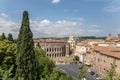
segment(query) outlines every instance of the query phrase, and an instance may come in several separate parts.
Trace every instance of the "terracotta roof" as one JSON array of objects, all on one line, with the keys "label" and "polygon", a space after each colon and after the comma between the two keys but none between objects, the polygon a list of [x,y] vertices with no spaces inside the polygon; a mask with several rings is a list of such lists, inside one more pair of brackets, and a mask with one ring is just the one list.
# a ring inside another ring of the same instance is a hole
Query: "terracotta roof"
[{"label": "terracotta roof", "polygon": [[91,48],[86,52],[90,52],[90,53],[94,51],[95,50]]},{"label": "terracotta roof", "polygon": [[95,46],[94,49],[96,51],[98,51],[102,54],[106,55],[117,58],[120,58],[120,47],[105,47],[101,46],[103,47],[99,46]]}]

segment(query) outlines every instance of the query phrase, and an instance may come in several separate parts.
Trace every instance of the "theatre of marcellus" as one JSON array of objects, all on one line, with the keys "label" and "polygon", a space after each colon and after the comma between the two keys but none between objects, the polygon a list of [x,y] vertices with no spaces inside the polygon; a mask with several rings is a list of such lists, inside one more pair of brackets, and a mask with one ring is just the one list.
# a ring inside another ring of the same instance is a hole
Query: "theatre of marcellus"
[{"label": "theatre of marcellus", "polygon": [[39,40],[34,40],[34,47],[36,47],[36,46],[39,42],[40,47],[46,52],[46,57],[47,55],[50,59],[51,58],[64,57],[69,56],[70,48],[69,42],[68,44],[66,41],[62,40],[48,39],[37,39]]}]

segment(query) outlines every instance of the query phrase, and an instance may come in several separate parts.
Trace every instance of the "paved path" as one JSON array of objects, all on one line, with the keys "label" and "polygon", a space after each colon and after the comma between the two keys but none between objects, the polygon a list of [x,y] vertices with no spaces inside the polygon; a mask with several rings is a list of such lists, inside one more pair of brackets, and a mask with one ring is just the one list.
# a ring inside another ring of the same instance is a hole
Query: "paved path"
[{"label": "paved path", "polygon": [[[63,64],[65,65],[61,64],[55,66],[57,67],[55,68],[63,70],[68,74],[66,75],[71,75],[72,76],[74,80],[79,80],[78,77],[78,75],[80,71],[79,66],[80,68],[81,64],[71,63],[73,64]],[[93,76],[88,72],[85,73],[86,80],[95,80],[95,77]]]}]

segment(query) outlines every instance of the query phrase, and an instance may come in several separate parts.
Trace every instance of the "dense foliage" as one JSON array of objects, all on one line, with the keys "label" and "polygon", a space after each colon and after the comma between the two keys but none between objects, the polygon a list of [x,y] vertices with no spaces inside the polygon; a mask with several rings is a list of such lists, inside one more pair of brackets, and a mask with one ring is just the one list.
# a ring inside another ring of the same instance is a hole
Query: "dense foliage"
[{"label": "dense foliage", "polygon": [[77,56],[74,56],[73,61],[79,61],[79,56],[75,55]]},{"label": "dense foliage", "polygon": [[8,39],[10,41],[14,41],[11,33],[9,33],[8,36],[7,40]]},{"label": "dense foliage", "polygon": [[4,33],[2,33],[2,35],[0,37],[0,41],[2,41],[6,39],[6,37]]},{"label": "dense foliage", "polygon": [[56,70],[55,67],[54,62],[46,56],[45,57],[45,53],[41,48],[37,47],[39,48],[35,48],[35,52],[36,58],[38,65],[37,71],[38,69],[39,73],[39,79],[42,80],[72,80],[72,77],[71,76],[67,76],[63,71]]},{"label": "dense foliage", "polygon": [[[16,48],[16,44],[10,41],[6,40],[2,41],[0,41],[0,80],[15,80],[14,76],[15,77],[16,66],[15,61],[16,56],[15,54]],[[67,76],[63,71],[56,70],[55,67],[54,62],[51,60],[46,56],[45,57],[45,52],[40,48],[36,48],[34,49],[35,53],[35,56],[37,63],[38,66],[37,69],[38,74],[36,75],[38,75],[37,80],[72,80],[72,77],[71,76]],[[22,78],[20,79],[22,80]]]},{"label": "dense foliage", "polygon": [[88,69],[88,67],[84,65],[80,71],[80,73],[78,75],[79,80],[82,80],[84,77],[85,73]]},{"label": "dense foliage", "polygon": [[1,79],[6,80],[8,80],[11,76],[11,78],[14,77],[15,73],[15,66],[16,68],[15,63],[15,58],[16,44],[10,41],[6,40],[2,41],[0,41],[0,80],[3,80]]},{"label": "dense foliage", "polygon": [[4,32],[0,37],[0,80],[72,80],[72,78],[71,76],[67,76],[63,71],[56,70],[55,67],[54,62],[46,56],[46,54],[41,48],[39,44],[38,43],[37,48],[34,48],[33,45],[32,33],[29,27],[29,23],[28,12],[26,11],[24,11],[23,16],[22,24],[20,29],[18,38],[16,42],[18,44],[14,43],[11,33],[10,35],[9,33],[7,39],[4,34]]}]

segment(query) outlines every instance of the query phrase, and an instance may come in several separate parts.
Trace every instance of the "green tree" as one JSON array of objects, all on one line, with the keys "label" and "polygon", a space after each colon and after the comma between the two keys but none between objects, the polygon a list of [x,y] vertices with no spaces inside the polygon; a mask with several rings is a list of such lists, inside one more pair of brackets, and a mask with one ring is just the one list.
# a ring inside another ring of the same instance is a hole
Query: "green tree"
[{"label": "green tree", "polygon": [[64,72],[60,70],[56,70],[55,67],[54,62],[46,56],[45,57],[46,54],[42,49],[37,47],[37,48],[34,49],[36,58],[38,64],[38,68],[36,69],[40,72],[38,73],[39,77],[38,79],[41,80],[72,80],[72,77],[71,76],[67,76]]},{"label": "green tree", "polygon": [[4,33],[3,32],[0,38],[1,41],[5,40],[6,38]]},{"label": "green tree", "polygon": [[8,36],[7,40],[8,38],[8,40],[13,42],[14,41],[11,33],[9,33]]},{"label": "green tree", "polygon": [[112,65],[111,63],[111,67],[108,71],[107,69],[107,73],[105,77],[104,76],[104,80],[120,80],[120,74],[117,74],[116,69],[116,61],[113,61]]},{"label": "green tree", "polygon": [[19,31],[19,33],[17,41],[17,45],[16,58],[17,56],[16,61],[17,66],[16,73],[16,79],[19,80],[17,79],[22,78],[24,80],[36,80],[37,78],[37,70],[36,72],[37,67],[36,60],[35,61],[35,56],[33,48],[34,47],[33,40],[33,35],[29,26],[29,20],[28,13],[29,12],[25,11],[24,10],[23,15],[21,27]]},{"label": "green tree", "polygon": [[73,61],[79,61],[79,57],[76,55],[75,57],[74,55]]},{"label": "green tree", "polygon": [[51,74],[47,75],[43,78],[41,79],[46,80],[73,80],[71,76],[67,76],[65,72],[64,74],[64,71],[60,70],[57,70],[54,68]]},{"label": "green tree", "polygon": [[2,41],[0,41],[0,80],[2,79],[3,80],[8,80],[9,78],[13,78],[14,77],[16,68],[14,67],[16,67],[15,64],[15,58],[16,44],[10,41],[6,40]]},{"label": "green tree", "polygon": [[37,43],[36,47],[40,49],[41,47],[39,43]]},{"label": "green tree", "polygon": [[43,78],[47,75],[49,74],[47,73],[51,74],[53,70],[53,69],[55,66],[53,61],[51,60],[46,56],[45,55],[46,53],[40,48],[36,48],[34,49],[35,53],[36,59],[38,66],[37,71],[40,71],[38,72],[39,78],[42,77]]},{"label": "green tree", "polygon": [[84,77],[85,73],[88,69],[88,67],[84,65],[82,69],[81,68],[80,72],[78,76],[79,80],[82,80]]}]

